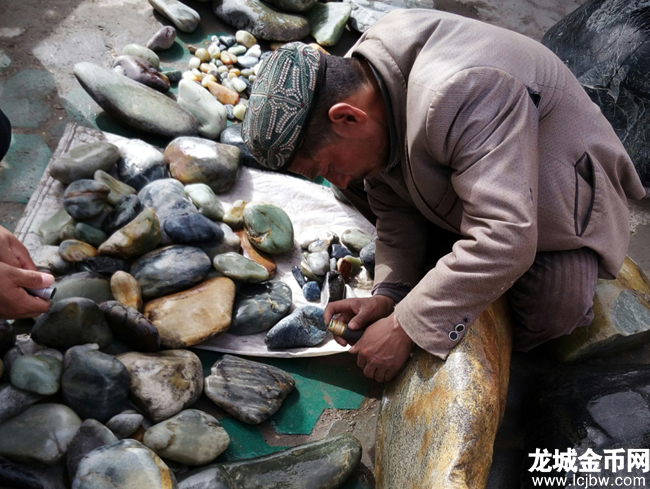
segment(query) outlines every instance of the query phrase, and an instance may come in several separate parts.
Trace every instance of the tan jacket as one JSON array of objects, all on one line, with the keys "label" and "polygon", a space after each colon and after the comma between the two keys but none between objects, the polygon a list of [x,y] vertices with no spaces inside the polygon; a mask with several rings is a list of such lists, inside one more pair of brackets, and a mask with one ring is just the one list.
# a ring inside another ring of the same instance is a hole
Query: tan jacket
[{"label": "tan jacket", "polygon": [[[621,266],[629,243],[629,215],[626,198],[641,199],[646,194],[631,161],[609,123],[559,58],[538,42],[508,30],[444,12],[414,9],[394,11],[365,33],[347,55],[362,56],[370,62],[383,79],[390,94],[401,160],[397,167],[365,182],[371,207],[378,218],[375,282],[412,284],[414,288],[396,308],[396,318],[415,343],[443,360],[457,342],[448,338],[458,324],[470,325],[488,305],[504,293],[531,265],[537,252],[588,247],[599,253],[600,277],[615,278]],[[429,222],[463,236],[424,278],[423,261],[427,253],[424,230]]]}]

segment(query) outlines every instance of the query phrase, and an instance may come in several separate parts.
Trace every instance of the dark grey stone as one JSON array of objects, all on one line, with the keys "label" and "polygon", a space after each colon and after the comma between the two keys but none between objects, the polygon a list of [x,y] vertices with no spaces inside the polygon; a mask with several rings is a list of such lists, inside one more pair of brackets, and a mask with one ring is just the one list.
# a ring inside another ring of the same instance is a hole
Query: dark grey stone
[{"label": "dark grey stone", "polygon": [[13,347],[16,341],[16,336],[13,325],[4,320],[0,320],[0,357],[4,356],[7,351]]},{"label": "dark grey stone", "polygon": [[320,301],[321,295],[321,289],[319,283],[312,281],[305,284],[302,289],[304,296],[306,300],[311,302]]},{"label": "dark grey stone", "polygon": [[45,397],[41,395],[25,391],[17,388],[10,384],[2,384],[0,387],[0,423],[22,412],[35,403]]},{"label": "dark grey stone", "polygon": [[344,299],[345,295],[345,281],[339,272],[335,271],[331,271],[326,274],[323,286],[323,304],[327,304]]},{"label": "dark grey stone", "polygon": [[246,284],[237,293],[233,308],[231,325],[228,332],[237,335],[246,335],[259,333],[268,330],[289,313],[292,301],[292,293],[290,288],[281,281],[269,281],[256,284]]},{"label": "dark grey stone", "polygon": [[129,195],[122,200],[111,212],[106,218],[103,224],[103,231],[109,236],[123,227],[133,220],[143,209],[139,199],[136,195]]},{"label": "dark grey stone", "polygon": [[173,242],[180,244],[186,244],[210,242],[215,244],[219,242],[223,239],[224,233],[218,225],[211,220],[196,211],[189,213],[185,213],[178,215],[170,215],[164,222],[164,231]]},{"label": "dark grey stone", "polygon": [[70,480],[74,479],[79,464],[84,456],[95,449],[110,444],[116,443],[118,439],[106,426],[94,419],[87,419],[81,425],[68,447],[66,464],[68,473]]},{"label": "dark grey stone", "polygon": [[67,213],[73,218],[81,221],[92,218],[100,214],[108,204],[108,196],[110,193],[110,189],[106,184],[93,180],[85,179],[75,181],[68,186],[64,193],[63,206]]},{"label": "dark grey stone", "polygon": [[157,69],[144,59],[135,56],[125,55],[121,55],[114,59],[112,63],[111,68],[117,73],[156,90],[163,93],[169,92],[170,84],[166,76],[162,76]]},{"label": "dark grey stone", "polygon": [[304,277],[302,273],[302,271],[300,267],[296,265],[295,264],[292,268],[292,274],[301,288],[307,283],[307,281]]},{"label": "dark grey stone", "polygon": [[166,178],[168,174],[162,152],[157,149],[153,146],[139,139],[129,139],[115,143],[120,148],[121,158],[118,162],[118,167],[120,180],[139,191],[146,185],[153,181]]},{"label": "dark grey stone", "polygon": [[363,265],[369,273],[371,277],[374,277],[375,261],[375,255],[376,245],[374,241],[373,242],[364,247],[360,252],[359,256],[361,260]]},{"label": "dark grey stone", "polygon": [[0,486],[3,487],[25,489],[44,489],[44,486],[42,482],[23,467],[12,462],[0,456]]},{"label": "dark grey stone", "polygon": [[308,347],[315,346],[322,342],[328,333],[327,328],[323,320],[323,309],[313,306],[306,306],[296,310],[276,324],[267,334],[265,341],[268,347],[274,349],[289,348]]},{"label": "dark grey stone", "polygon": [[137,351],[150,352],[154,352],[160,350],[160,339],[158,331],[154,324],[137,310],[132,307],[127,306],[117,301],[109,301],[99,305],[106,318],[115,338],[129,346]]},{"label": "dark grey stone", "polygon": [[116,258],[97,256],[88,259],[84,262],[77,265],[77,270],[80,272],[93,272],[110,278],[116,271],[128,271],[130,267],[126,261]]},{"label": "dark grey stone", "polygon": [[[220,138],[221,143],[235,146],[239,148],[241,152],[241,158],[242,164],[249,167],[268,171],[268,169],[259,164],[254,157],[244,142],[241,133],[242,124],[232,124],[222,131]],[[234,113],[229,112],[228,118],[234,119]],[[227,111],[230,107],[225,105]],[[235,108],[231,106],[231,112]]]}]

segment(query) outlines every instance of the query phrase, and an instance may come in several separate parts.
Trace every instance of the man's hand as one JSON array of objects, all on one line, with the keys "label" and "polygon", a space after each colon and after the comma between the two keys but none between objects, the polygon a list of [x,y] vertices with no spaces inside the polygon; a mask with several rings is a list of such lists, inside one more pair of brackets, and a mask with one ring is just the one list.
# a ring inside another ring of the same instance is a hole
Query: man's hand
[{"label": "man's hand", "polygon": [[18,319],[37,316],[47,311],[49,307],[50,302],[30,295],[23,289],[28,288],[37,288],[49,287],[54,281],[54,277],[50,275],[30,270],[25,270],[11,266],[5,263],[0,263],[0,319]]},{"label": "man's hand", "polygon": [[25,247],[13,234],[0,225],[0,263],[4,263],[13,267],[28,270],[36,271],[37,269],[30,256],[28,251]]},{"label": "man's hand", "polygon": [[348,351],[352,354],[358,354],[357,363],[366,377],[373,378],[379,382],[391,381],[399,371],[409,357],[413,342],[400,325],[393,313],[387,317],[379,320],[367,327],[361,339]]},{"label": "man's hand", "polygon": [[[354,330],[362,329],[366,326],[390,315],[393,311],[395,304],[393,300],[385,296],[378,295],[368,298],[355,298],[338,301],[328,304],[324,312],[324,321],[327,326],[334,315],[339,314],[338,320],[347,323],[349,329]],[[347,342],[339,336],[334,336],[335,341],[341,345],[346,346]]]}]

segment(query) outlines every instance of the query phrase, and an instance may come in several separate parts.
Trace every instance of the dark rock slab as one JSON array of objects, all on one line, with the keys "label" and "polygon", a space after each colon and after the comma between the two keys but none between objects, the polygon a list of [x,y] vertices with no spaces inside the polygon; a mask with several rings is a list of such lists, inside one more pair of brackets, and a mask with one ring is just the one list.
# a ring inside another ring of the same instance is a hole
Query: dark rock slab
[{"label": "dark rock slab", "polygon": [[22,489],[44,489],[43,483],[23,467],[12,462],[0,456],[0,486],[14,487]]},{"label": "dark rock slab", "polygon": [[79,464],[84,456],[97,448],[115,443],[119,440],[106,426],[94,419],[87,419],[81,425],[68,447],[66,461],[67,471],[71,481],[74,479]]},{"label": "dark rock slab", "polygon": [[120,141],[115,144],[120,148],[121,158],[118,162],[118,169],[120,180],[139,191],[146,185],[151,182],[157,180],[167,178],[168,173],[163,157],[163,153],[150,144],[138,139],[129,139],[125,141]]},{"label": "dark rock slab", "polygon": [[232,322],[228,332],[237,335],[246,335],[259,333],[268,330],[289,313],[292,301],[292,293],[290,288],[281,281],[269,281],[256,284],[248,284],[239,289],[236,296],[232,316]]},{"label": "dark rock slab", "polygon": [[108,69],[89,63],[83,62],[75,65],[74,73],[82,86],[97,103],[110,115],[118,121],[140,131],[166,138],[171,138],[187,135],[195,135],[199,132],[196,118],[183,109],[172,99],[148,87],[120,75]]},{"label": "dark rock slab", "polygon": [[166,219],[164,225],[164,232],[176,243],[183,244],[202,243],[206,242],[217,243],[223,239],[224,233],[218,225],[203,215],[197,212],[186,213],[175,216],[171,216]]},{"label": "dark rock slab", "polygon": [[138,311],[134,308],[123,304],[117,301],[109,301],[99,305],[106,318],[115,338],[138,351],[149,352],[154,352],[160,350],[160,339],[158,331],[154,324]]},{"label": "dark rock slab", "polygon": [[328,333],[327,328],[323,320],[323,309],[313,306],[306,306],[298,309],[277,323],[267,334],[265,341],[268,347],[274,349],[289,348],[308,347],[315,346],[322,342]]},{"label": "dark rock slab", "polygon": [[288,394],[295,387],[295,381],[289,373],[275,367],[229,355],[225,355],[213,365],[210,376],[205,378],[205,393],[213,402],[236,418],[250,424],[259,424],[277,411]]}]

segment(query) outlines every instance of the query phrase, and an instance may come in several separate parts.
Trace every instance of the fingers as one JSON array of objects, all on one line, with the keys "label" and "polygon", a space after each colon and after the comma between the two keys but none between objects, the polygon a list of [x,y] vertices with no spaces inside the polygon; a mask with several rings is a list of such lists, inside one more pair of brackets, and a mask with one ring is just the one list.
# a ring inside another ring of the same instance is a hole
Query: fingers
[{"label": "fingers", "polygon": [[10,269],[7,271],[8,275],[12,280],[14,284],[20,287],[37,289],[51,286],[54,282],[54,278],[52,275],[30,270],[24,270],[20,268],[6,267]]},{"label": "fingers", "polygon": [[358,303],[359,299],[347,299],[329,303],[325,309],[323,318],[325,323],[328,324],[334,315],[340,314],[344,317],[341,320],[345,321],[351,319],[357,312],[359,307]]},{"label": "fingers", "polygon": [[332,335],[335,342],[344,347],[347,346],[347,341],[342,338],[342,337],[334,335]]},{"label": "fingers", "polygon": [[19,263],[20,267],[26,270],[36,271],[37,269],[26,247],[16,238],[12,234],[11,248],[15,257]]}]

